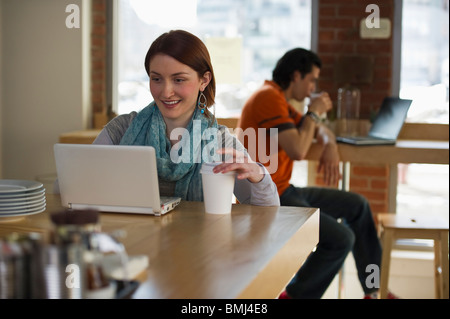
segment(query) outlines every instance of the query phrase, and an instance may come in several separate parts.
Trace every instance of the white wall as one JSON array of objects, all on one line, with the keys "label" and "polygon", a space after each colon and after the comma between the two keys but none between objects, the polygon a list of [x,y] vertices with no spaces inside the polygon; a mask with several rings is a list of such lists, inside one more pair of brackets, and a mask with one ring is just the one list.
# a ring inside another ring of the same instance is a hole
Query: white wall
[{"label": "white wall", "polygon": [[[1,27],[1,80],[0,119],[1,123],[0,144],[1,148],[0,177],[7,179],[36,179],[39,175],[56,173],[53,155],[53,144],[57,142],[60,134],[68,131],[88,128],[90,124],[90,86],[89,81],[90,25],[85,21],[90,21],[89,13],[91,6],[90,0],[1,0]],[[69,3],[80,6],[82,22],[81,28],[66,28],[66,7]]]}]

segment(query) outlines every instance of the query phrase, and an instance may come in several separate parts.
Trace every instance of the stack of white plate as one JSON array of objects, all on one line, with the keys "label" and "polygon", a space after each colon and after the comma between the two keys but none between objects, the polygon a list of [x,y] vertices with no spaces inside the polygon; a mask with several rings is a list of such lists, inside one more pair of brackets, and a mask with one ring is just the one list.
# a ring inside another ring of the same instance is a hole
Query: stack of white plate
[{"label": "stack of white plate", "polygon": [[12,180],[0,179],[0,218],[4,218],[22,216],[31,215],[43,212],[46,208],[45,189],[42,183],[34,181],[20,180]]}]

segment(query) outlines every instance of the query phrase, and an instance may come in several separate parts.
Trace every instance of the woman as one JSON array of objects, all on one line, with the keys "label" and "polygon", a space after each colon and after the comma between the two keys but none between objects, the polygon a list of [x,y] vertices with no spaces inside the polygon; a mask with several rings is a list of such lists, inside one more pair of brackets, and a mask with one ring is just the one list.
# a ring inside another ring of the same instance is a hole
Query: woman
[{"label": "woman", "polygon": [[256,205],[279,206],[279,200],[276,187],[266,169],[260,164],[253,162],[240,142],[230,134],[226,127],[219,125],[209,109],[214,104],[215,92],[215,80],[209,54],[203,42],[191,33],[179,29],[161,35],[150,46],[145,59],[145,68],[150,79],[150,89],[154,101],[138,113],[134,112],[116,117],[106,125],[93,144],[147,145],[154,146],[156,153],[161,196],[179,196],[185,200],[202,201],[203,195],[200,171],[202,162],[219,161],[224,162],[214,168],[214,173],[236,172],[235,195],[239,202]]}]

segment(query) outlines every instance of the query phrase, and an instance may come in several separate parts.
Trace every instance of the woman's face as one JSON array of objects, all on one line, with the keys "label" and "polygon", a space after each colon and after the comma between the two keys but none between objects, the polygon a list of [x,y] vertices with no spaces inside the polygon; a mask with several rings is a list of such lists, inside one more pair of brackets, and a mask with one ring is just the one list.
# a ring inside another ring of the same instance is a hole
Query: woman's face
[{"label": "woman's face", "polygon": [[179,124],[187,125],[197,104],[197,100],[199,91],[203,91],[210,81],[210,72],[206,72],[204,76],[200,78],[195,70],[173,58],[164,54],[156,54],[150,61],[149,71],[150,77],[150,91],[161,113],[166,120],[169,119]]}]

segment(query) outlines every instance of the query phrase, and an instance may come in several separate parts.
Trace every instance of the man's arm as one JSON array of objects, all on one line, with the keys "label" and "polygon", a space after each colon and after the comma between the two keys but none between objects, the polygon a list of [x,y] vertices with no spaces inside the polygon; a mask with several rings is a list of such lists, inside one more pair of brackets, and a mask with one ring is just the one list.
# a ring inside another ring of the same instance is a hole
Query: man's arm
[{"label": "man's arm", "polygon": [[325,129],[323,125],[319,124],[319,119],[320,115],[329,111],[332,107],[332,103],[328,93],[322,93],[321,95],[314,99],[308,108],[308,113],[303,118],[301,124],[298,129],[291,129],[285,130],[279,133],[278,137],[281,148],[285,150],[289,157],[294,160],[303,160],[308,152],[315,137],[318,142],[324,145],[331,141],[335,140],[334,136],[331,131]]},{"label": "man's arm", "polygon": [[325,94],[314,101],[308,110],[315,113],[310,116],[305,116],[299,128],[286,129],[278,134],[278,139],[280,147],[284,150],[291,159],[296,160],[303,160],[306,156],[315,138],[323,147],[321,157],[319,162],[318,171],[323,170],[324,178],[325,183],[329,185],[336,185],[341,177],[339,169],[339,155],[335,137],[332,131],[322,124],[316,121],[314,114],[318,115],[330,109],[331,105],[328,94]]},{"label": "man's arm", "polygon": [[287,154],[291,159],[296,160],[302,160],[305,158],[314,139],[316,134],[316,124],[314,120],[308,116],[304,118],[301,126],[298,128],[294,128],[288,129],[281,131],[278,135],[278,142],[280,146]]},{"label": "man's arm", "polygon": [[336,140],[334,133],[330,130],[324,125],[320,124],[317,130],[317,142],[323,145],[323,149],[319,161],[318,172],[323,171],[323,176],[325,184],[332,186],[336,186],[339,181],[342,178],[339,167],[339,163],[340,159],[337,145]]}]

